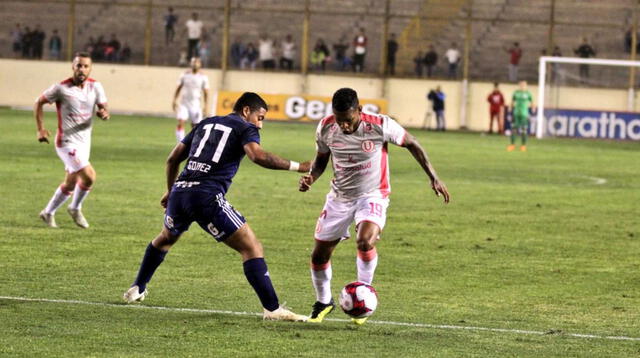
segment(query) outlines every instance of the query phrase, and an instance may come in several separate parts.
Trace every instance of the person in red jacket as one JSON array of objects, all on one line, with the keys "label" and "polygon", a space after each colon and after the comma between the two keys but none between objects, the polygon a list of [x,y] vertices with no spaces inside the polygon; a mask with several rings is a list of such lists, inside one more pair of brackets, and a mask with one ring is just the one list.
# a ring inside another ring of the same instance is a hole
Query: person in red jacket
[{"label": "person in red jacket", "polygon": [[502,110],[505,103],[504,98],[498,87],[499,87],[499,83],[495,82],[494,85],[494,89],[489,95],[487,99],[490,105],[490,122],[488,134],[493,134],[493,126],[494,118],[497,123],[497,132],[501,135],[504,131],[504,123]]}]

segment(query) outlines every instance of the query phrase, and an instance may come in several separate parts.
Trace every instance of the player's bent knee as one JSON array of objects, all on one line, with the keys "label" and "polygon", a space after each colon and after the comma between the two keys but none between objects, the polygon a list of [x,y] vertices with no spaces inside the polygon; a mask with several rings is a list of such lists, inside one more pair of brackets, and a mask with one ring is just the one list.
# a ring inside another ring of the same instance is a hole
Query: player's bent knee
[{"label": "player's bent knee", "polygon": [[263,257],[264,255],[262,246],[248,224],[245,223],[244,225],[223,242],[241,254],[243,261],[254,258]]},{"label": "player's bent knee", "polygon": [[165,226],[158,235],[152,242],[153,246],[159,249],[164,251],[168,251],[179,239],[181,235],[175,235],[170,232]]}]

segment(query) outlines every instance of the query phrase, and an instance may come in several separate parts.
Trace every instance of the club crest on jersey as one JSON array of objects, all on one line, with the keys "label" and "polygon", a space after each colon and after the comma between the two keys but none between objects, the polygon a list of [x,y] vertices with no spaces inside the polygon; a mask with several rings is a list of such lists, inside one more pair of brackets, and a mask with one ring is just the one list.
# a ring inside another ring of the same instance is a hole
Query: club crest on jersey
[{"label": "club crest on jersey", "polygon": [[372,123],[366,123],[364,129],[365,132],[371,132],[373,129],[372,125],[370,124]]},{"label": "club crest on jersey", "polygon": [[375,145],[373,141],[369,140],[364,140],[366,141],[363,141],[361,146],[363,151],[369,153],[373,152],[375,149]]}]

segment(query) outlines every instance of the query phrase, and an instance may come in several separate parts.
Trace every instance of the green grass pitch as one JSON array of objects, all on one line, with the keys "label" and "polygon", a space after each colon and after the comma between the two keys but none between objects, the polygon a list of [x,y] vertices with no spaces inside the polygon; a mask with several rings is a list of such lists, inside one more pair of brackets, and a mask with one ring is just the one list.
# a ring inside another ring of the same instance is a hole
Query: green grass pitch
[{"label": "green grass pitch", "polygon": [[[386,229],[378,246],[380,260],[374,283],[380,298],[379,309],[362,328],[350,324],[342,312],[336,311],[321,325],[262,321],[258,315],[235,315],[230,312],[261,312],[260,303],[243,276],[239,255],[222,244],[218,244],[194,224],[171,251],[149,285],[150,295],[142,305],[169,308],[164,310],[132,308],[121,304],[121,296],[133,280],[146,245],[161,230],[163,212],[158,203],[164,191],[164,162],[174,143],[174,120],[114,115],[109,122],[95,122],[91,160],[99,176],[83,208],[91,227],[85,230],[75,227],[63,208],[56,216],[60,229],[47,229],[37,216],[63,177],[63,168],[51,145],[38,143],[32,113],[2,109],[0,115],[0,297],[0,357],[226,356],[276,357],[281,356],[505,357],[638,357],[640,351],[640,143],[558,139],[532,140],[528,152],[506,152],[507,138],[466,133],[435,133],[411,130],[427,150],[453,201],[447,206],[431,192],[427,178],[407,150],[391,146],[390,157],[392,193]],[[309,276],[309,257],[315,220],[322,207],[331,174],[328,170],[307,194],[297,192],[297,173],[265,170],[245,159],[228,195],[229,201],[245,216],[263,244],[273,281],[281,300],[297,312],[308,314],[315,298]],[[261,136],[264,149],[301,162],[314,156],[314,125],[266,122]],[[333,292],[336,297],[342,285],[355,279],[355,244],[351,239],[339,245],[333,258]],[[46,113],[47,129],[55,130],[55,115]],[[16,298],[74,300],[79,302],[28,301]]]}]

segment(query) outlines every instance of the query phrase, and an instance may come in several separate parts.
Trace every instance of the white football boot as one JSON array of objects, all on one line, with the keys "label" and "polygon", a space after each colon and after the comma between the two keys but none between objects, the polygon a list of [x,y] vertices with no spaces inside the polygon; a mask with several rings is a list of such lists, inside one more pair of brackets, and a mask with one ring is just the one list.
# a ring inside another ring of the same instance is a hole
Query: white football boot
[{"label": "white football boot", "polygon": [[290,321],[297,322],[306,322],[308,318],[307,316],[297,314],[289,310],[282,306],[279,307],[279,308],[273,311],[269,311],[264,308],[263,319],[264,320]]},{"label": "white football boot", "polygon": [[80,209],[75,209],[67,208],[67,210],[70,215],[76,224],[78,226],[82,228],[88,228],[89,224],[83,215]]},{"label": "white football boot", "polygon": [[148,290],[145,289],[142,293],[138,291],[140,290],[138,285],[135,285],[131,287],[123,294],[123,300],[127,303],[129,304],[143,301],[148,294]]},{"label": "white football boot", "polygon": [[39,213],[39,216],[47,225],[48,226],[52,228],[58,228],[58,227],[55,220],[54,214],[49,214],[44,211],[44,210]]}]

